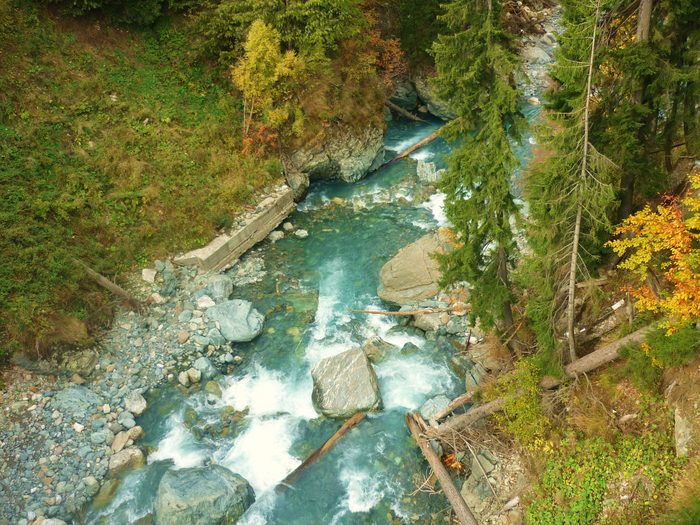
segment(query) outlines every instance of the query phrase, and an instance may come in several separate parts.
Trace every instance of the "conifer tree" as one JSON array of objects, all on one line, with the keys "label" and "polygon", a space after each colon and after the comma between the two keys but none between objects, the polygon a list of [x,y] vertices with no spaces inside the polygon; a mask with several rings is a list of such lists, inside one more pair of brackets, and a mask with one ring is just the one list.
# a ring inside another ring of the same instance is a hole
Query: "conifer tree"
[{"label": "conifer tree", "polygon": [[448,159],[448,171],[443,177],[439,187],[446,195],[444,208],[457,241],[454,251],[439,256],[444,285],[467,280],[471,285],[470,299],[474,321],[477,317],[485,328],[493,327],[496,320],[501,319],[508,330],[513,324],[509,272],[515,262],[514,220],[519,214],[510,183],[511,174],[518,164],[512,149],[512,141],[519,141],[526,122],[518,109],[519,93],[515,86],[514,72],[519,62],[511,41],[500,25],[501,3],[497,0],[456,0],[444,6],[443,19],[453,33],[439,36],[432,49],[438,73],[435,83],[439,96],[451,100],[460,117],[443,127],[440,134],[448,140],[463,140]]},{"label": "conifer tree", "polygon": [[536,291],[528,306],[529,316],[534,320],[539,342],[545,351],[557,347],[556,322],[566,310],[570,361],[576,360],[575,313],[576,280],[579,274],[585,274],[599,244],[596,234],[610,230],[609,213],[615,198],[611,180],[614,164],[597,150],[591,142],[589,117],[595,68],[596,39],[601,1],[594,6],[573,0],[565,0],[564,4],[566,28],[552,76],[561,83],[561,89],[550,93],[551,107],[560,111],[550,114],[555,126],[541,126],[537,138],[552,155],[543,162],[533,165],[527,178],[526,189],[530,215],[529,241],[534,253],[528,265],[528,280]]}]

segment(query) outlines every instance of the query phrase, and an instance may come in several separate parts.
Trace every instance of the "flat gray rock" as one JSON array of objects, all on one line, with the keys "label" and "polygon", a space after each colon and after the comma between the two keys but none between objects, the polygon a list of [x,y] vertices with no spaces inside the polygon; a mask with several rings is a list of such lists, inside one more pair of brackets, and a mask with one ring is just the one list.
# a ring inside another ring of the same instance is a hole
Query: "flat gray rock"
[{"label": "flat gray rock", "polygon": [[254,308],[250,302],[236,299],[236,300],[225,301],[216,306],[209,308],[206,312],[207,316],[220,324],[220,334],[229,342],[245,342],[250,341],[256,337],[262,332],[265,319],[263,315]]},{"label": "flat gray rock", "polygon": [[82,418],[93,413],[97,406],[103,403],[102,399],[98,395],[87,388],[79,386],[65,389],[57,393],[53,398],[50,405],[55,409],[65,413],[71,413],[75,416]]},{"label": "flat gray rock", "polygon": [[222,466],[214,464],[206,467],[180,469],[168,471],[161,480],[154,503],[157,525],[219,525],[235,523],[238,519],[255,501],[255,492],[245,479]]},{"label": "flat gray rock", "polygon": [[377,378],[373,368],[367,357],[360,348],[355,348],[334,356],[320,361],[313,365],[311,372],[313,383],[312,402],[317,411],[328,417],[339,418],[348,418],[358,412],[377,411],[382,410],[382,402]]}]

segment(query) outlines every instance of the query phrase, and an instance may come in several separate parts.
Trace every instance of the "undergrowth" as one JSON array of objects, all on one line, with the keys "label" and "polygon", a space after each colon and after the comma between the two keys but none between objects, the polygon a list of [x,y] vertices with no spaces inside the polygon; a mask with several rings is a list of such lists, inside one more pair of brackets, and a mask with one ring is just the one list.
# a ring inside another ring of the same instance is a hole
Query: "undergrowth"
[{"label": "undergrowth", "polygon": [[604,372],[593,383],[583,380],[574,386],[566,397],[565,408],[546,440],[538,442],[533,457],[538,483],[528,497],[526,523],[541,525],[588,524],[598,523],[614,525],[655,523],[670,495],[670,489],[685,460],[675,455],[673,412],[659,395],[643,394],[616,372]]},{"label": "undergrowth", "polygon": [[192,249],[208,242],[218,228],[230,224],[231,216],[254,199],[256,192],[280,177],[280,163],[241,155],[240,122],[241,102],[230,93],[230,84],[217,69],[199,60],[192,50],[196,39],[185,18],[142,32],[131,32],[80,21],[55,19],[28,4],[16,4],[0,0],[0,33],[4,48],[0,58],[0,225],[5,233],[0,238],[0,335],[3,341],[0,353],[32,346],[53,332],[58,321],[68,315],[87,321],[108,302],[106,297],[91,284],[69,258],[79,259],[110,278],[122,271],[145,264],[157,255]]}]

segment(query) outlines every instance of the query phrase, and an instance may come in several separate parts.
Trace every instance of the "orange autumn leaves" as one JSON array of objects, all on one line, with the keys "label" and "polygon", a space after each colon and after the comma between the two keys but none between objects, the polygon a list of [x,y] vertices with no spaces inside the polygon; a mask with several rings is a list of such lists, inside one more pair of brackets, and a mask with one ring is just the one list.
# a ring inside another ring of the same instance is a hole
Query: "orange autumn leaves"
[{"label": "orange autumn leaves", "polygon": [[[661,313],[669,319],[661,325],[671,334],[683,323],[697,320],[700,316],[700,249],[698,241],[700,233],[700,199],[693,197],[691,191],[684,199],[669,198],[654,211],[648,205],[641,211],[629,217],[616,231],[617,239],[608,243],[619,256],[629,251],[629,257],[618,266],[630,270],[642,283],[646,280],[648,269],[659,260],[664,277],[670,286],[668,290],[657,294],[646,284],[636,287],[628,287],[628,291],[638,300],[637,309]],[[690,176],[692,190],[700,190],[700,174]]]}]

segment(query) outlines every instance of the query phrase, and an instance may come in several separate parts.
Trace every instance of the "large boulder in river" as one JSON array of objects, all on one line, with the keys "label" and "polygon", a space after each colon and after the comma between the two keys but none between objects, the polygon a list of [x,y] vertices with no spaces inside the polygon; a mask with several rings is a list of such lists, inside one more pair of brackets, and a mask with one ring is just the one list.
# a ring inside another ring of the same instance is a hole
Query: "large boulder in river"
[{"label": "large boulder in river", "polygon": [[393,103],[402,108],[410,111],[416,109],[418,105],[418,95],[415,88],[411,82],[406,81],[397,84],[389,99]]},{"label": "large boulder in river", "polygon": [[255,501],[255,492],[245,479],[222,466],[214,464],[206,467],[188,468],[166,471],[159,485],[154,504],[157,525],[219,525],[235,523],[238,519]]},{"label": "large boulder in river", "polygon": [[369,173],[377,169],[383,164],[385,150],[382,130],[376,127],[369,126],[359,135],[349,129],[335,127],[324,130],[305,146],[292,154],[288,166],[288,181],[294,192],[294,197],[297,202],[302,198],[308,185],[308,180],[341,180],[348,183],[355,183]]},{"label": "large boulder in river", "polygon": [[378,295],[386,304],[401,306],[433,297],[440,291],[437,282],[441,275],[438,269],[438,264],[429,254],[440,251],[446,251],[446,240],[438,234],[428,234],[399,251],[397,255],[384,265],[380,273],[380,284],[378,288]]},{"label": "large boulder in river", "polygon": [[312,402],[317,411],[328,417],[341,418],[349,418],[358,412],[377,411],[382,410],[382,402],[377,378],[373,368],[367,357],[360,348],[355,348],[332,357],[324,359],[313,365],[311,372],[313,383]]},{"label": "large boulder in river", "polygon": [[206,313],[208,317],[219,323],[221,335],[229,342],[247,342],[258,336],[262,332],[265,319],[263,315],[254,308],[250,302],[236,299],[234,300],[225,301],[215,306],[207,309]]}]

